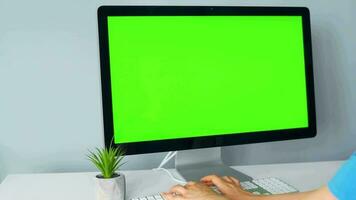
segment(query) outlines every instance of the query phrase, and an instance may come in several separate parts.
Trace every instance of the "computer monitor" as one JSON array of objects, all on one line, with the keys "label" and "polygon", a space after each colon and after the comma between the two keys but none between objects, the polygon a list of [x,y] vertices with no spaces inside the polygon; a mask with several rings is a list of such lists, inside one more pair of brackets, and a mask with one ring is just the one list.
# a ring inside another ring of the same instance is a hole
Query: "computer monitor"
[{"label": "computer monitor", "polygon": [[[177,150],[184,150],[261,142],[265,142],[312,137],[316,135],[316,123],[314,95],[310,23],[308,8],[296,7],[218,7],[186,6],[103,6],[98,9],[98,16],[103,108],[105,145],[119,145],[125,148],[128,155]],[[251,178],[239,174],[222,164],[219,151],[200,150],[180,153],[176,161],[176,168],[186,179],[195,180],[208,173],[236,175],[241,179]]]}]

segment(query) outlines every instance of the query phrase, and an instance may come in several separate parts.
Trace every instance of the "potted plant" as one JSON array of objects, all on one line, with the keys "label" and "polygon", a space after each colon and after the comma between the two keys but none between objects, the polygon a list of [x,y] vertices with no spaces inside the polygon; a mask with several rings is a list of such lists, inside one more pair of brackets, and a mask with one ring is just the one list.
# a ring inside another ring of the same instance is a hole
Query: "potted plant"
[{"label": "potted plant", "polygon": [[96,199],[99,200],[125,200],[125,178],[124,174],[118,172],[119,168],[123,165],[122,159],[124,158],[125,152],[122,148],[119,147],[115,148],[111,146],[108,148],[98,148],[94,151],[89,151],[88,158],[95,166],[101,173],[95,177]]}]

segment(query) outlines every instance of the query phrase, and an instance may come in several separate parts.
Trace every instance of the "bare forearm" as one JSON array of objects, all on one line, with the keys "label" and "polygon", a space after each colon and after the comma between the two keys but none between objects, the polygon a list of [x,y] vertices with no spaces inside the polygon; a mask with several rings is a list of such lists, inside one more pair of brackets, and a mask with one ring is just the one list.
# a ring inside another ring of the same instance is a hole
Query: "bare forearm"
[{"label": "bare forearm", "polygon": [[316,190],[308,192],[295,193],[291,194],[278,195],[264,196],[250,196],[242,200],[336,200],[336,199],[329,191],[327,187],[323,187],[323,188]]}]

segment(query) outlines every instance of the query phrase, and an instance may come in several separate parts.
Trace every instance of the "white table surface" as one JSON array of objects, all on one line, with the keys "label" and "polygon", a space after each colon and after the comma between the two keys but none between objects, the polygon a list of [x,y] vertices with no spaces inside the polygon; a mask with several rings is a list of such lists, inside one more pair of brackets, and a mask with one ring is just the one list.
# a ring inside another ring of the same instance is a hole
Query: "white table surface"
[{"label": "white table surface", "polygon": [[[15,174],[7,176],[0,186],[0,200],[95,200],[94,191],[94,184],[93,177],[98,173],[92,172],[87,173],[62,173],[40,174]],[[281,179],[300,190],[304,191],[316,188],[326,184],[335,173],[342,163],[342,161],[331,161],[329,162],[295,163],[287,164],[258,165],[248,166],[236,166],[235,168],[255,178],[276,177]],[[133,171],[123,171],[126,177],[127,185],[127,199],[153,194],[167,190],[172,186],[176,184],[164,171],[139,170]],[[175,177],[179,177],[176,173]]]}]

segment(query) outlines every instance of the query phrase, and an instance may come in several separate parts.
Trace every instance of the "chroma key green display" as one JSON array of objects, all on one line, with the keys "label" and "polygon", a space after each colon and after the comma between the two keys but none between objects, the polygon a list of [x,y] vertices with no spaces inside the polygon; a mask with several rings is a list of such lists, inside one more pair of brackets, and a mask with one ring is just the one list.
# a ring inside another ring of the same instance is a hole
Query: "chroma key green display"
[{"label": "chroma key green display", "polygon": [[123,143],[232,134],[308,127],[308,118],[302,23],[302,16],[108,16],[108,22],[110,69],[114,133],[115,143]]}]

